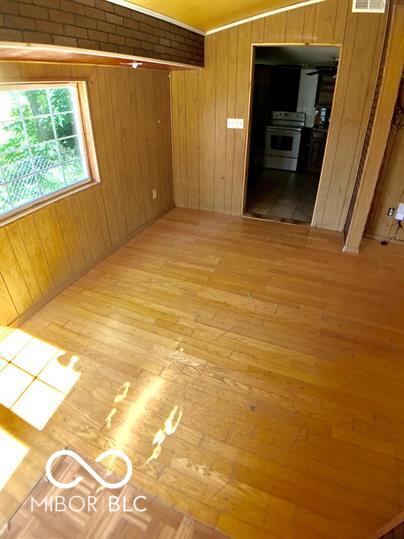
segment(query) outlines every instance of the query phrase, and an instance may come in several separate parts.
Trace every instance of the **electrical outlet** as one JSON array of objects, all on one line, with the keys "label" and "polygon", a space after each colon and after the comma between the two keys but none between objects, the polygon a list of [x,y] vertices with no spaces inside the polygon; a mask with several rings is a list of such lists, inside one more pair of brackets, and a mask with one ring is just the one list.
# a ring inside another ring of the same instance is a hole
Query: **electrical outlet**
[{"label": "electrical outlet", "polygon": [[152,191],[152,199],[155,200],[157,199],[157,191],[158,190],[154,189]]},{"label": "electrical outlet", "polygon": [[230,129],[243,129],[244,127],[244,120],[242,119],[238,119],[228,118],[227,121],[227,128]]},{"label": "electrical outlet", "polygon": [[390,207],[388,210],[387,214],[390,218],[391,217],[394,215],[395,209],[394,207]]},{"label": "electrical outlet", "polygon": [[395,214],[395,219],[399,221],[403,221],[404,219],[404,202],[399,203],[399,204]]}]

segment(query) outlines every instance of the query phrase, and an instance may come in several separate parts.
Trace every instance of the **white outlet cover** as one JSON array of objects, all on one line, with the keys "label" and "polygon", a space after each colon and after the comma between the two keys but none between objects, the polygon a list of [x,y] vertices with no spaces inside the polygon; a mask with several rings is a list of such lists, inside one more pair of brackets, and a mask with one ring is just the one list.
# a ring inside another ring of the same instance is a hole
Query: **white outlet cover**
[{"label": "white outlet cover", "polygon": [[244,127],[244,120],[242,119],[227,118],[227,128],[230,129],[243,129]]},{"label": "white outlet cover", "polygon": [[400,203],[397,208],[395,215],[395,219],[399,221],[400,221],[404,220],[404,203]]}]

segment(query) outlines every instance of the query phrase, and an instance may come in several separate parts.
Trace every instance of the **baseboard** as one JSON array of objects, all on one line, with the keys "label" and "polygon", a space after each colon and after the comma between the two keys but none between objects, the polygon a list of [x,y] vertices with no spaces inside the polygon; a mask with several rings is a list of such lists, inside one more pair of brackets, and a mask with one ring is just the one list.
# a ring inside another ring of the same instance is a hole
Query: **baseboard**
[{"label": "baseboard", "polygon": [[384,537],[385,536],[387,537],[393,530],[404,523],[404,512],[401,512],[399,515],[379,529],[375,534],[370,536],[369,539],[380,539]]},{"label": "baseboard", "polygon": [[359,255],[359,248],[351,247],[345,244],[342,250],[344,253],[351,254]]},{"label": "baseboard", "polygon": [[398,245],[403,245],[404,241],[402,240],[397,239],[393,237],[393,238],[371,234],[365,234],[363,239],[368,239],[380,242],[382,241],[386,241],[386,242]]},{"label": "baseboard", "polygon": [[134,237],[159,219],[173,208],[173,204],[170,204],[168,207],[161,211],[158,215],[147,221],[123,240],[109,249],[85,268],[78,273],[73,275],[60,285],[54,288],[22,314],[11,322],[5,325],[8,327],[18,327],[42,308],[65,289],[86,274],[97,265],[108,257],[124,245]]}]

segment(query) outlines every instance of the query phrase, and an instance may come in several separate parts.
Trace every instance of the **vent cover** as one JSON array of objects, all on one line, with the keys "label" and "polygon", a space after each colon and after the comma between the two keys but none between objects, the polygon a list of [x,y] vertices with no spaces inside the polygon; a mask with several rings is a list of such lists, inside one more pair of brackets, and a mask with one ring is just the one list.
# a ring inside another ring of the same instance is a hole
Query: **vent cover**
[{"label": "vent cover", "polygon": [[353,0],[353,5],[352,10],[353,12],[370,13],[384,13],[386,6],[386,0]]}]

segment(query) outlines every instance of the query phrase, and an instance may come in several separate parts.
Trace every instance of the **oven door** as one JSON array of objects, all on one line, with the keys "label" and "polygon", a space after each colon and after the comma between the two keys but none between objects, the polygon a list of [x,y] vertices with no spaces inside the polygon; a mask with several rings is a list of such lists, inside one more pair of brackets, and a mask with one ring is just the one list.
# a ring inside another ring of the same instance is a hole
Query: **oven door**
[{"label": "oven door", "polygon": [[292,159],[297,159],[299,154],[299,150],[301,135],[301,129],[297,129],[273,126],[269,126],[266,128],[265,147],[265,155],[271,156],[282,157]]}]

